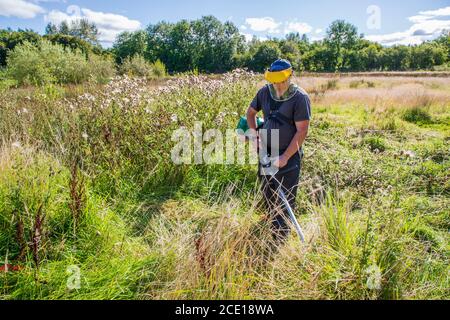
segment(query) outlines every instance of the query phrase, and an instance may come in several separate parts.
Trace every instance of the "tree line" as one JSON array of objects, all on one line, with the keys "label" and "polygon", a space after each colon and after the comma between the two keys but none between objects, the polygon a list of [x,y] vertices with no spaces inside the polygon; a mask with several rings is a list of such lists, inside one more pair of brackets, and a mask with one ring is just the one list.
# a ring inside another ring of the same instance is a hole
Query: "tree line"
[{"label": "tree line", "polygon": [[291,61],[297,71],[324,72],[430,70],[438,66],[448,69],[450,61],[450,32],[444,32],[438,39],[417,45],[397,45],[390,47],[385,47],[377,43],[366,40],[354,25],[342,20],[333,21],[327,29],[325,39],[318,41],[310,41],[306,35],[292,33],[281,39],[273,38],[263,41],[259,40],[255,37],[248,42],[232,22],[223,22],[212,16],[206,16],[194,21],[183,20],[175,23],[161,22],[149,25],[146,29],[133,32],[124,32],[119,35],[111,48],[105,50],[99,45],[97,29],[95,25],[84,20],[71,23],[64,22],[57,26],[50,23],[46,29],[46,34],[42,36],[31,30],[0,30],[0,66],[6,66],[8,54],[19,44],[26,42],[37,43],[43,39],[82,52],[87,55],[91,53],[112,57],[119,67],[124,63],[136,57],[149,63],[162,62],[170,73],[194,71],[205,73],[222,73],[239,67],[261,72],[273,61],[278,58],[285,58]]},{"label": "tree line", "polygon": [[450,34],[446,32],[436,40],[413,46],[400,45],[388,47],[366,40],[354,25],[342,20],[333,21],[327,30],[325,38],[320,41],[310,41],[307,36],[296,33],[288,34],[285,38],[262,41],[255,37],[248,43],[233,23],[229,22],[222,23],[213,16],[207,16],[198,20],[190,21],[185,20],[175,23],[162,22],[150,25],[144,30],[133,32],[125,32],[119,35],[112,49],[117,63],[120,63],[130,56],[139,55],[150,61],[162,60],[170,72],[183,72],[193,70],[209,73],[223,72],[238,67],[245,67],[254,71],[261,72],[273,61],[278,58],[285,58],[291,61],[295,69],[300,71],[323,72],[429,70],[436,66],[444,65],[450,63]]}]

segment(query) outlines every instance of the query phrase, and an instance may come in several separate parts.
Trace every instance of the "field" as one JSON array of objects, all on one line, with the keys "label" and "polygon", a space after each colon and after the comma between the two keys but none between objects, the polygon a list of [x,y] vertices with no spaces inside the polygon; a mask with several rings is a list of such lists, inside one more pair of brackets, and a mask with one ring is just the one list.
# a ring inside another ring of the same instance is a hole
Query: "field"
[{"label": "field", "polygon": [[0,266],[0,299],[450,299],[450,197],[450,78],[429,76],[357,76],[349,77],[308,75],[294,80],[310,94],[313,112],[310,134],[306,142],[297,213],[300,224],[305,228],[306,244],[300,244],[295,232],[277,252],[270,251],[267,228],[253,165],[176,165],[171,161],[172,133],[181,126],[193,129],[195,121],[203,121],[203,129],[233,129],[263,81],[261,76],[238,70],[221,76],[188,76],[151,83],[139,78],[118,77],[106,85],[89,84],[63,87],[52,85],[15,89],[0,89]]}]

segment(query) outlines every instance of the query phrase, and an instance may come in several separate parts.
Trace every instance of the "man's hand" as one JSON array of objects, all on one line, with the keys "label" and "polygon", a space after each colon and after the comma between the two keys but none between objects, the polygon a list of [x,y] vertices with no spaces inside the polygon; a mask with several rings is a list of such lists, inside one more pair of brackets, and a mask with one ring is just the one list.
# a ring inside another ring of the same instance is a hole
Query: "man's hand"
[{"label": "man's hand", "polygon": [[273,164],[274,166],[280,169],[286,166],[288,162],[289,159],[284,155],[282,155],[275,160]]}]

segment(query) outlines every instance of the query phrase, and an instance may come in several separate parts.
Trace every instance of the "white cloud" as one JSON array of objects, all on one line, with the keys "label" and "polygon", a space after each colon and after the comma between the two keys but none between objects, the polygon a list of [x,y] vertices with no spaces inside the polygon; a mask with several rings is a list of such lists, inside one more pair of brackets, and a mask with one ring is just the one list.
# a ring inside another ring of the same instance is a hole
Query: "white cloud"
[{"label": "white cloud", "polygon": [[324,38],[324,36],[311,36],[310,39],[312,42],[319,41],[323,40]]},{"label": "white cloud", "polygon": [[308,23],[300,22],[287,22],[285,25],[284,33],[287,34],[294,32],[302,34],[306,34],[311,32],[313,29]]},{"label": "white cloud", "polygon": [[250,34],[249,31],[250,30],[257,33],[262,32],[266,33],[266,35],[256,35],[258,39],[263,41],[268,39],[267,35],[272,35],[281,34],[286,35],[293,32],[297,33],[304,34],[310,33],[314,28],[307,23],[295,21],[279,22],[271,17],[264,17],[260,18],[247,18],[245,21],[246,23],[240,27],[242,34],[246,36],[247,39],[252,39],[254,34]]},{"label": "white cloud", "polygon": [[432,19],[438,17],[450,17],[450,6],[448,7],[447,7],[435,10],[423,11],[419,12],[419,14],[408,18],[411,22],[416,23],[423,22],[423,21]]},{"label": "white cloud", "polygon": [[245,33],[241,32],[241,36],[242,35],[244,36],[246,41],[248,42],[252,40],[253,39],[253,35],[248,33]]},{"label": "white cloud", "polygon": [[0,0],[0,16],[12,17],[16,17],[25,19],[29,19],[34,18],[39,14],[45,13],[45,9],[36,4],[27,1],[21,0]]},{"label": "white cloud", "polygon": [[319,34],[323,32],[323,29],[319,28],[318,27],[315,31],[316,34]]},{"label": "white cloud", "polygon": [[99,40],[104,43],[109,44],[115,41],[116,36],[123,31],[135,31],[141,27],[141,23],[136,20],[132,20],[122,15],[94,11],[86,8],[82,8],[72,5],[67,8],[66,12],[55,10],[53,10],[45,16],[45,21],[58,24],[64,21],[72,22],[81,19],[86,19],[91,22],[96,24],[99,31]]},{"label": "white cloud", "polygon": [[263,18],[247,18],[246,20],[246,24],[249,25],[250,29],[257,32],[264,32],[273,33],[275,34],[280,32],[279,28],[281,24],[282,23],[277,23],[273,18],[269,17],[265,17]]},{"label": "white cloud", "polygon": [[268,37],[264,36],[260,36],[256,38],[260,41],[267,41],[270,39]]},{"label": "white cloud", "polygon": [[368,40],[380,43],[381,44],[389,46],[394,45],[413,45],[422,43],[423,41],[422,37],[413,36],[411,35],[407,32],[398,32],[389,34],[381,35],[376,35],[366,36],[365,38]]},{"label": "white cloud", "polygon": [[269,39],[268,37],[264,36],[260,36],[248,33],[243,32],[239,33],[246,38],[244,39],[248,42],[252,41],[253,39],[254,38],[255,38],[260,41],[268,41]]},{"label": "white cloud", "polygon": [[410,45],[416,45],[428,40],[432,40],[438,36],[445,30],[450,30],[450,6],[441,9],[425,11],[421,11],[417,15],[409,17],[408,20],[414,24],[407,30],[402,32],[397,32],[389,34],[379,35],[367,35],[365,38],[371,41],[375,41],[388,46],[399,44]]}]

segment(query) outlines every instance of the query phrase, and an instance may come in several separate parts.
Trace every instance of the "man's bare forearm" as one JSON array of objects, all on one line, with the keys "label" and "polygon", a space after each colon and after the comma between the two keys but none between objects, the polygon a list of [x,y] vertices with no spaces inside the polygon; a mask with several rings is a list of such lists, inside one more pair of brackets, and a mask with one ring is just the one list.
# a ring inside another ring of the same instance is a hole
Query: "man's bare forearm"
[{"label": "man's bare forearm", "polygon": [[257,128],[256,123],[256,117],[257,113],[254,109],[250,107],[247,112],[247,121],[249,129],[252,129],[256,131]]}]

